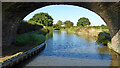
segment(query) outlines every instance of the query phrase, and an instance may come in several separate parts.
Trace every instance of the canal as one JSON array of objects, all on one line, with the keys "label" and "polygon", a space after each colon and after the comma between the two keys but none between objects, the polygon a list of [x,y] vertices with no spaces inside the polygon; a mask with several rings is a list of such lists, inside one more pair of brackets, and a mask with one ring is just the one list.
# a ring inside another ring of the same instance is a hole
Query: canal
[{"label": "canal", "polygon": [[92,37],[87,38],[87,39],[82,36],[84,35],[79,36],[75,34],[71,34],[66,32],[67,31],[52,31],[54,32],[49,32],[51,33],[47,35],[47,39],[46,41],[47,43],[45,49],[40,53],[38,55],[31,59],[30,58],[28,63],[27,61],[20,64],[21,65],[25,64],[24,65],[24,68],[27,66],[116,66],[120,65],[120,55],[119,55],[113,51],[109,49],[108,48],[107,46],[99,45],[97,44],[95,40],[91,40]]}]

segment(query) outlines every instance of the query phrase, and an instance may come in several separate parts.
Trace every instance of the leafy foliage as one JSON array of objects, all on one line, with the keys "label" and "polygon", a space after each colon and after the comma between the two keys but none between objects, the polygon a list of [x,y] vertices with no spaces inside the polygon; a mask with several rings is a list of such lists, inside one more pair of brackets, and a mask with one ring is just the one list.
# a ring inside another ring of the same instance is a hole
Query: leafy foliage
[{"label": "leafy foliage", "polygon": [[57,25],[61,27],[62,23],[62,21],[60,20],[58,20]]},{"label": "leafy foliage", "polygon": [[107,45],[107,43],[111,41],[111,38],[109,33],[105,32],[101,32],[98,34],[97,43]]},{"label": "leafy foliage", "polygon": [[83,17],[79,19],[77,23],[77,26],[86,26],[91,24],[88,18]]},{"label": "leafy foliage", "polygon": [[53,28],[59,29],[61,27],[57,24],[55,24],[54,23]]},{"label": "leafy foliage", "polygon": [[74,23],[70,21],[66,21],[63,23],[65,26],[66,27],[71,27],[75,24]]},{"label": "leafy foliage", "polygon": [[42,13],[44,12],[36,14],[33,16],[34,17],[30,19],[29,22],[35,22],[37,24],[47,26],[52,26],[53,24],[53,18],[47,13]]},{"label": "leafy foliage", "polygon": [[44,27],[43,26],[35,24],[32,24],[26,21],[22,20],[22,21],[23,22],[19,23],[17,31],[17,34],[20,34],[28,32],[35,31],[40,29]]},{"label": "leafy foliage", "polygon": [[105,26],[103,23],[101,26]]}]

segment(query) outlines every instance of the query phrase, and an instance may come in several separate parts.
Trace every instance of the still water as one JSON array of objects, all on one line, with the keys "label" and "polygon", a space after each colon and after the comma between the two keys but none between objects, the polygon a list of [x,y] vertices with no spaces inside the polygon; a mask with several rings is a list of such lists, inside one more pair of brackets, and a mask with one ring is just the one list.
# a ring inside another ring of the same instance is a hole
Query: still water
[{"label": "still water", "polygon": [[44,50],[33,59],[26,64],[25,66],[116,66],[120,65],[120,56],[116,53],[110,50],[107,46],[99,45],[97,44],[95,40],[90,41],[90,40],[92,37],[87,38],[87,39],[82,36],[84,35],[80,36],[79,36],[75,34],[70,34],[65,31],[55,31],[51,32],[51,33],[47,35],[47,41],[46,39],[47,44]]}]

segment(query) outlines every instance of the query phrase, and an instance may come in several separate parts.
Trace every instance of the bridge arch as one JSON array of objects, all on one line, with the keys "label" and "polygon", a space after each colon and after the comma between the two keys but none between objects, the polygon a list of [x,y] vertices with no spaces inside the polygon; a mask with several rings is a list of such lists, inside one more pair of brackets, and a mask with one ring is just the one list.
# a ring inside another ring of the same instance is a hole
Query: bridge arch
[{"label": "bridge arch", "polygon": [[120,53],[120,26],[119,19],[120,13],[119,15],[120,11],[120,2],[3,2],[2,5],[2,37],[3,37],[2,41],[2,45],[5,46],[9,45],[13,42],[15,42],[15,38],[17,29],[18,24],[19,25],[18,21],[19,22],[27,15],[31,12],[39,8],[41,8],[45,6],[52,5],[60,4],[69,5],[73,5],[81,7],[86,8],[96,13],[97,14],[104,20],[108,27],[110,32],[110,34],[112,38],[112,46],[118,50],[116,51],[119,51]]}]

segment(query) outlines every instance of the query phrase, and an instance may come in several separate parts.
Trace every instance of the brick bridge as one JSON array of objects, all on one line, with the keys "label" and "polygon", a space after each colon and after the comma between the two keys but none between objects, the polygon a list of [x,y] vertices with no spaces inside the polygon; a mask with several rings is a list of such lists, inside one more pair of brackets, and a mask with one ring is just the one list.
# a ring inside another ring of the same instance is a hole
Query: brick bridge
[{"label": "brick bridge", "polygon": [[3,46],[7,46],[11,44],[13,42],[15,42],[15,38],[18,24],[20,24],[17,22],[19,22],[27,15],[33,11],[39,8],[40,8],[50,5],[62,4],[69,5],[73,5],[82,7],[90,10],[96,13],[104,20],[108,27],[110,32],[110,34],[112,38],[112,46],[114,50],[120,53],[120,2],[2,2],[2,44]]}]

